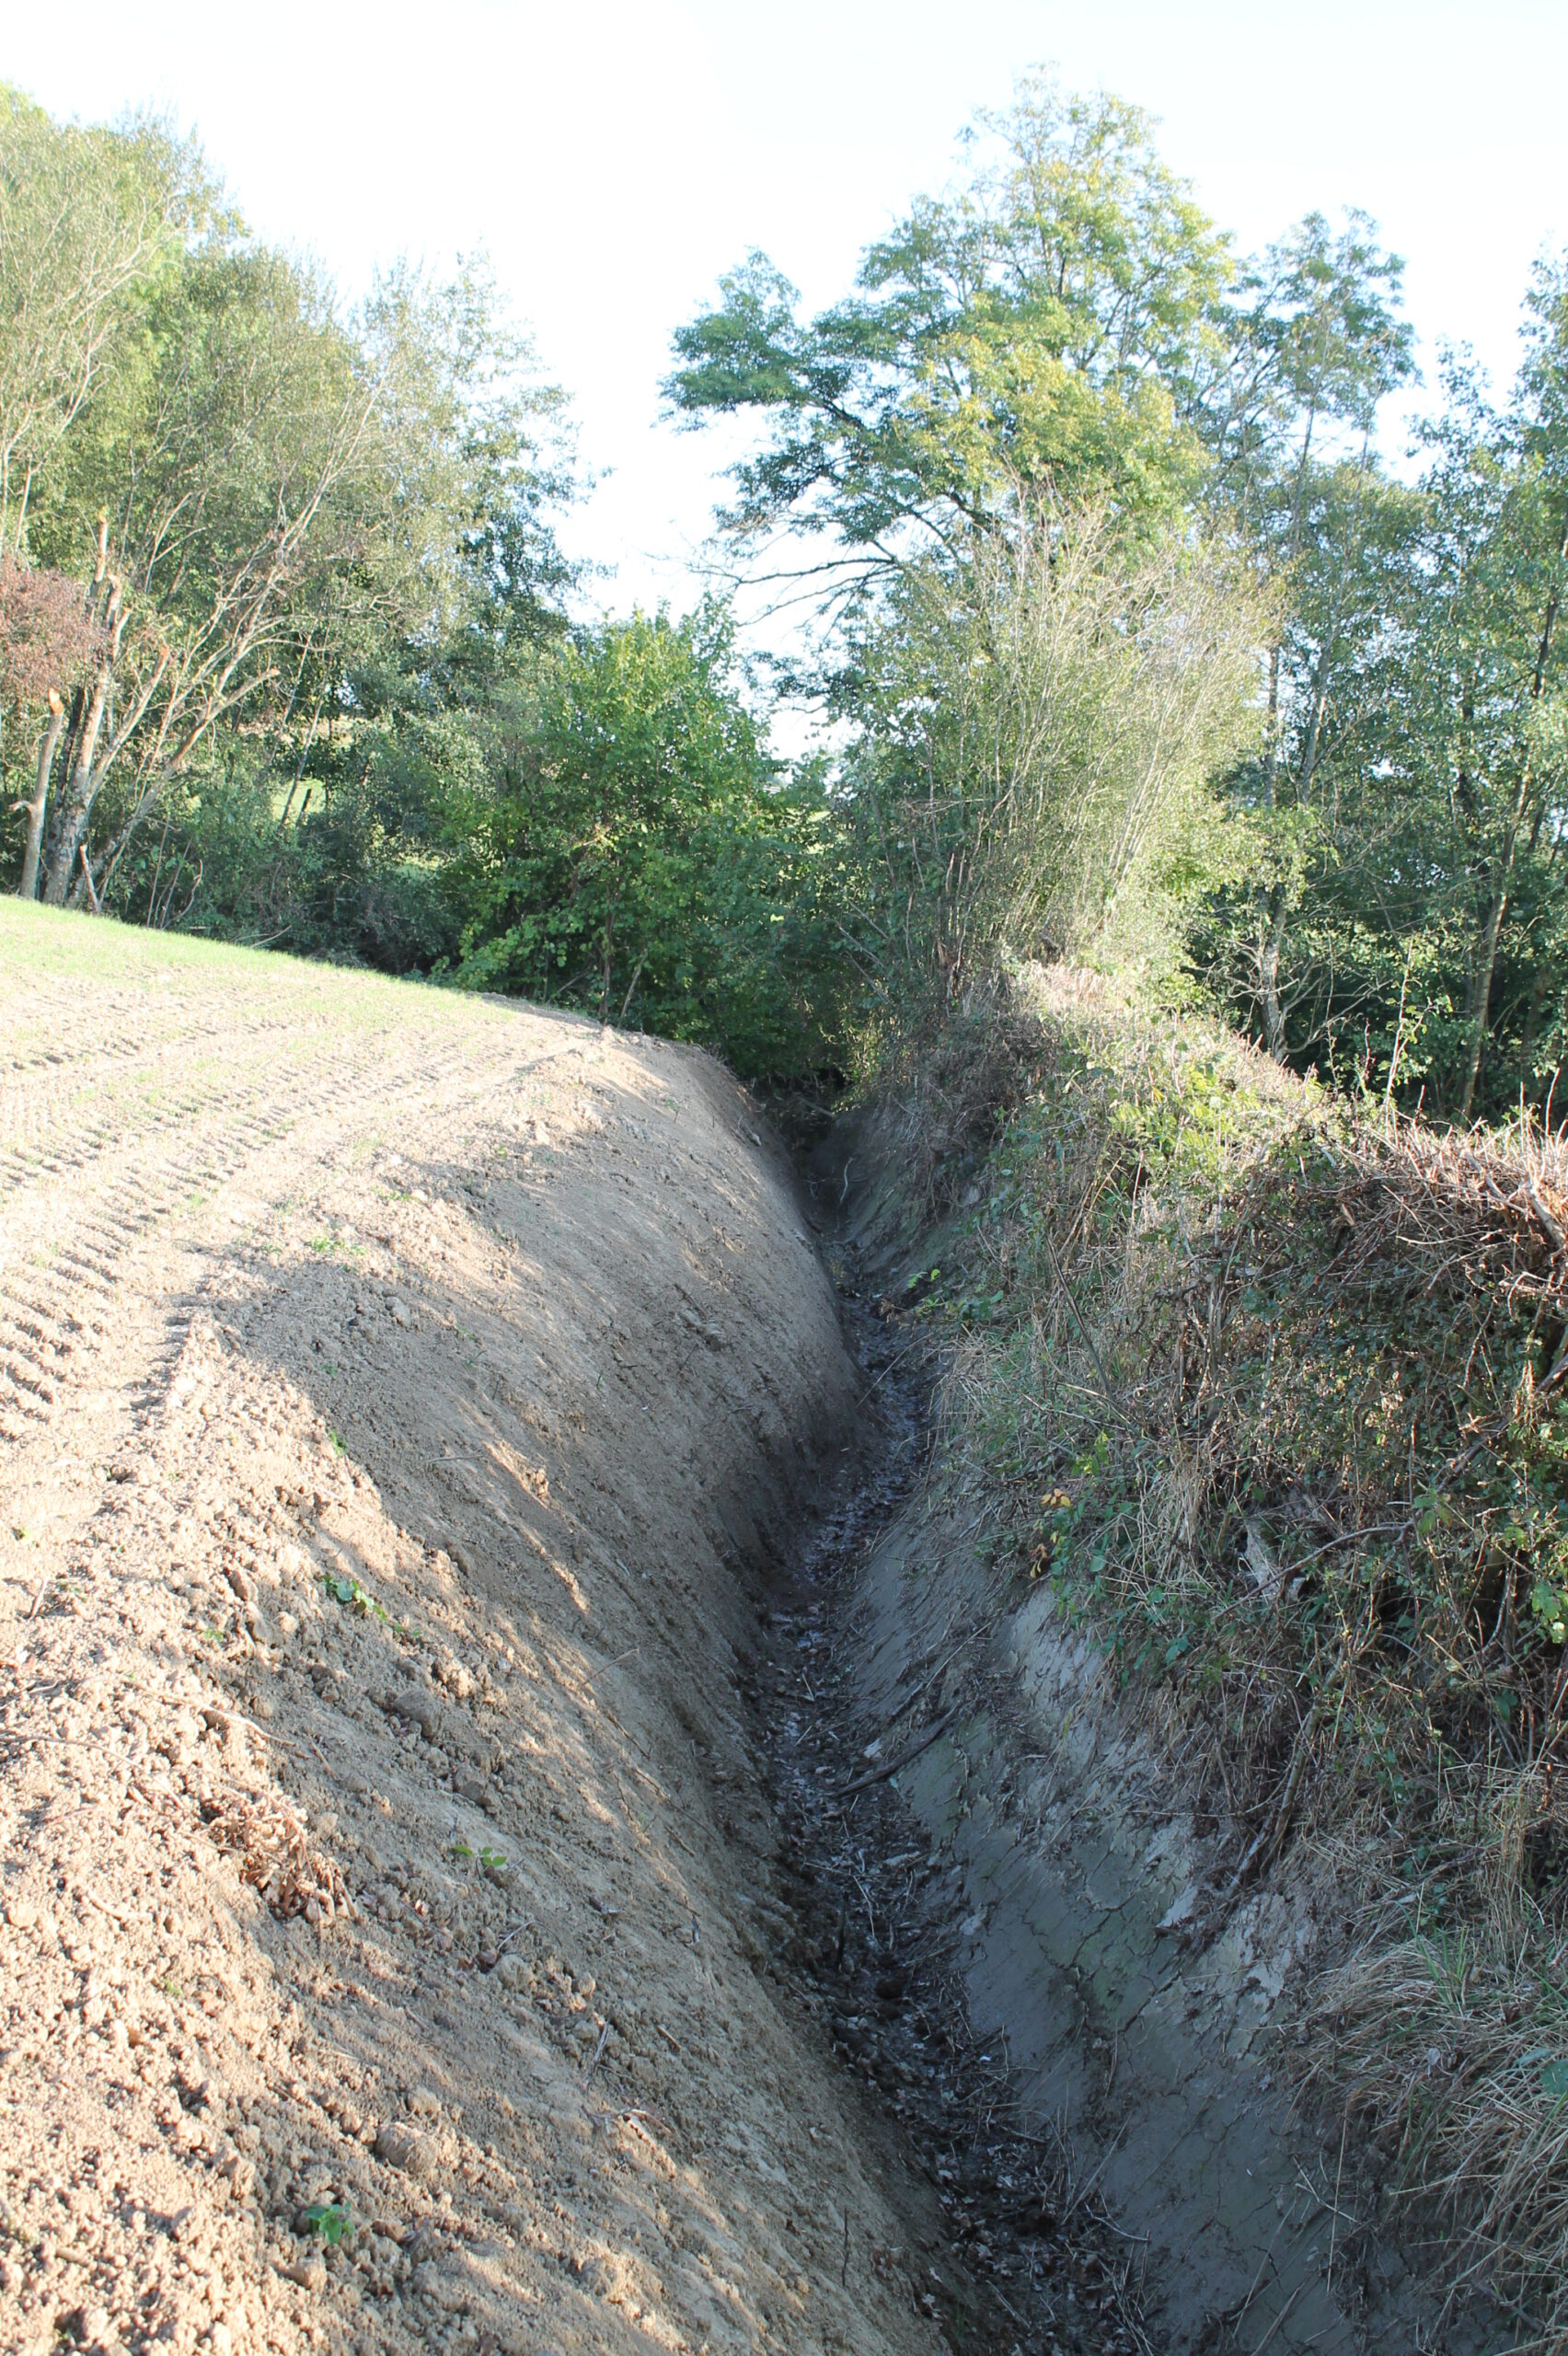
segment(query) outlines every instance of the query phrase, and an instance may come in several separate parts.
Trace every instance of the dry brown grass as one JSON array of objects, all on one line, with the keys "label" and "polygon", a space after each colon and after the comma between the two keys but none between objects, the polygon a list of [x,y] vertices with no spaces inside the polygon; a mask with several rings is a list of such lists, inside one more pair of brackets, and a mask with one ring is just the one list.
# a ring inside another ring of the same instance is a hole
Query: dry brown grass
[{"label": "dry brown grass", "polygon": [[1520,2316],[1520,2348],[1560,2349],[1568,2342],[1568,2290],[1563,2272],[1568,2224],[1568,1942],[1534,1910],[1516,1900],[1454,1930],[1391,1939],[1385,1925],[1326,1981],[1313,2018],[1315,2059],[1307,2091],[1344,2108],[1383,2156],[1394,2201],[1439,2241],[1445,2269],[1456,2291],[1476,2278]]},{"label": "dry brown grass", "polygon": [[900,1172],[905,1203],[927,1221],[942,1218],[951,1211],[1008,1119],[1040,1084],[1054,1045],[1049,1031],[1031,1007],[1020,1003],[1006,981],[997,976],[951,1001],[936,999],[922,1019],[912,1021],[881,1074],[875,1116],[882,1132],[880,1157]]},{"label": "dry brown grass", "polygon": [[207,1830],[217,1846],[237,1857],[242,1881],[258,1889],[272,1911],[282,1917],[302,1916],[312,1923],[330,1923],[340,1912],[353,1913],[352,1904],[340,1865],[311,1842],[305,1815],[289,1802],[272,1796],[264,1800],[236,1789],[206,1803]]}]

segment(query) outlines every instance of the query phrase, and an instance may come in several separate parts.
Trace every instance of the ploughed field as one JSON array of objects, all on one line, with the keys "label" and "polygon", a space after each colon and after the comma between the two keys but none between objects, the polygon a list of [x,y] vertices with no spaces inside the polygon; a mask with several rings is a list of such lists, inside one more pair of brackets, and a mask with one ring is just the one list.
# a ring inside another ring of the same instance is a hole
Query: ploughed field
[{"label": "ploughed field", "polygon": [[811,1512],[854,1439],[857,1384],[789,1167],[738,1087],[701,1055],[572,1020],[10,905],[0,910],[0,1809],[4,1816],[0,1997],[0,2344],[8,2349],[398,2349],[935,2350],[950,2297],[935,2192],[836,2059],[825,2010],[788,1965],[776,1890],[795,1868],[746,1689]]}]

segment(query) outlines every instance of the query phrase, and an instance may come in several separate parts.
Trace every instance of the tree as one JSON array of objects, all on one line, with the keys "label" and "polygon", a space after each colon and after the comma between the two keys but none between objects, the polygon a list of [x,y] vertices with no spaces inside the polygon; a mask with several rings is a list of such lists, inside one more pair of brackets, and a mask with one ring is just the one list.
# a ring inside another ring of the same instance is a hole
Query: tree
[{"label": "tree", "polygon": [[[1277,757],[1239,773],[1235,793],[1271,842],[1266,919],[1251,900],[1248,999],[1272,1047],[1299,1062],[1344,1055],[1368,1083],[1374,1068],[1461,1120],[1548,1091],[1564,1042],[1563,954],[1568,943],[1558,861],[1566,758],[1559,616],[1568,549],[1568,437],[1562,272],[1543,265],[1527,307],[1527,359],[1510,399],[1499,407],[1460,356],[1445,360],[1439,410],[1424,431],[1425,469],[1414,487],[1391,481],[1367,452],[1309,472],[1286,622],[1279,641]],[[1271,1004],[1263,951],[1286,935],[1274,918],[1283,899],[1289,909],[1290,967]]]},{"label": "tree", "polygon": [[806,323],[797,318],[793,289],[761,254],[722,281],[721,305],[678,330],[668,397],[691,423],[721,412],[755,411],[767,425],[764,448],[733,468],[736,495],[724,528],[752,548],[780,530],[817,541],[815,574],[851,599],[912,556],[960,556],[973,537],[1013,522],[1045,498],[1103,501],[1131,525],[1179,510],[1204,463],[1195,411],[1205,360],[1230,267],[1227,243],[1154,151],[1148,118],[1113,98],[1065,98],[1045,75],[1025,77],[1007,115],[980,117],[973,143],[983,160],[953,197],[924,201],[862,260],[856,294]]},{"label": "tree", "polygon": [[1427,696],[1430,737],[1442,767],[1470,883],[1471,923],[1458,1117],[1470,1118],[1482,1072],[1502,935],[1523,850],[1533,858],[1568,779],[1563,653],[1559,629],[1568,554],[1568,273],[1543,264],[1538,271],[1528,307],[1528,355],[1512,404],[1502,415],[1491,411],[1471,375],[1451,366],[1449,414],[1439,430],[1430,483],[1433,512],[1431,618],[1416,653]]},{"label": "tree", "polygon": [[59,126],[18,92],[0,85],[0,551],[24,549],[32,497],[64,438],[121,355],[144,283],[169,259],[183,224],[180,177],[170,144],[147,127],[138,135]]},{"label": "tree", "polygon": [[1263,828],[1265,879],[1253,953],[1265,1043],[1276,1061],[1287,1053],[1281,969],[1287,920],[1304,891],[1316,833],[1311,803],[1332,692],[1341,666],[1357,659],[1357,622],[1376,631],[1380,613],[1365,609],[1366,559],[1395,512],[1371,449],[1378,405],[1413,375],[1412,333],[1398,311],[1403,263],[1379,248],[1374,224],[1353,209],[1337,236],[1320,213],[1311,214],[1243,273],[1231,303],[1223,364],[1206,393],[1205,412],[1213,465],[1205,497],[1217,521],[1244,534],[1265,569],[1282,584],[1279,630],[1268,651],[1268,734],[1249,797]]},{"label": "tree", "polygon": [[43,716],[32,794],[16,807],[24,810],[28,820],[20,894],[29,900],[35,894],[50,775],[65,715],[62,689],[68,689],[96,653],[97,640],[90,606],[78,583],[57,571],[28,567],[12,555],[0,555],[0,699],[10,700],[21,716]]},{"label": "tree", "polygon": [[229,248],[193,254],[155,298],[153,329],[159,363],[124,441],[115,441],[108,467],[87,467],[92,487],[105,493],[99,662],[72,719],[64,776],[47,849],[45,898],[65,899],[98,798],[128,754],[133,766],[128,824],[136,825],[167,778],[215,726],[277,684],[300,639],[303,616],[318,617],[327,577],[352,554],[345,502],[335,508],[336,533],[318,531],[329,502],[360,472],[375,392],[310,283],[275,255]]},{"label": "tree", "polygon": [[791,791],[732,681],[727,620],[712,607],[678,626],[663,616],[580,629],[534,654],[491,717],[492,742],[478,784],[448,804],[447,826],[457,853],[449,885],[464,911],[459,980],[589,1008],[604,1018],[721,1044],[744,1071],[801,1072],[831,1053],[837,1034],[837,955],[818,877],[833,856],[833,814],[811,780]]},{"label": "tree", "polygon": [[[396,271],[352,319],[306,270],[254,241],[219,197],[201,156],[149,125],[86,141],[20,105],[0,122],[0,161],[9,172],[6,246],[16,298],[0,329],[0,388],[20,386],[1,450],[30,453],[25,494],[29,553],[73,573],[91,553],[93,579],[84,596],[96,657],[63,729],[46,729],[29,810],[34,837],[61,766],[40,863],[44,896],[56,903],[91,888],[90,841],[107,890],[138,830],[214,732],[236,724],[330,724],[353,676],[408,668],[402,650],[455,641],[463,614],[468,660],[566,585],[547,513],[570,487],[569,459],[539,460],[539,442],[559,425],[560,396],[539,385],[526,346],[503,327],[483,270],[468,268],[448,287]],[[36,845],[22,859],[29,893],[40,868]],[[81,204],[59,216],[58,196],[86,188]]]},{"label": "tree", "polygon": [[905,964],[917,993],[940,976],[948,987],[1009,957],[1120,959],[1167,970],[1180,953],[1186,903],[1215,882],[1219,811],[1211,785],[1258,733],[1253,653],[1262,618],[1246,576],[1203,547],[1173,534],[1131,556],[1107,512],[1087,507],[1064,516],[1047,508],[1008,542],[989,545],[960,580],[939,564],[908,569],[879,641],[877,705],[850,768],[847,807],[869,878],[862,898],[871,961],[885,970]]}]

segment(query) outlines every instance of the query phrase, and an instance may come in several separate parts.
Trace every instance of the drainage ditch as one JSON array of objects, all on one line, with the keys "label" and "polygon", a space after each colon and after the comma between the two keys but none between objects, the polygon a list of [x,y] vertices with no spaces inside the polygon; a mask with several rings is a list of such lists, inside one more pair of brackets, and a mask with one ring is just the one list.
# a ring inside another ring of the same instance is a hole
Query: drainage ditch
[{"label": "drainage ditch", "polygon": [[1026,2115],[1013,2082],[1007,2023],[975,2020],[964,1991],[965,1874],[951,1847],[931,1838],[900,1791],[900,1776],[970,1709],[983,1703],[958,1652],[915,1662],[896,1702],[897,1732],[867,1722],[856,1665],[870,1623],[859,1577],[894,1517],[914,1495],[930,1450],[929,1380],[915,1335],[887,1298],[863,1297],[852,1256],[837,1266],[846,1334],[861,1372],[865,1432],[860,1454],[839,1499],[771,1596],[747,1700],[756,1720],[777,1826],[773,1961],[785,1966],[804,2013],[859,2087],[867,2140],[894,2149],[930,2186],[935,2200],[911,2218],[909,2247],[859,2250],[847,2231],[845,2262],[900,2270],[959,2356],[981,2348],[1033,2356],[1146,2356],[1151,2345],[1143,2322],[1147,2246],[1120,2229],[1061,2131]]}]

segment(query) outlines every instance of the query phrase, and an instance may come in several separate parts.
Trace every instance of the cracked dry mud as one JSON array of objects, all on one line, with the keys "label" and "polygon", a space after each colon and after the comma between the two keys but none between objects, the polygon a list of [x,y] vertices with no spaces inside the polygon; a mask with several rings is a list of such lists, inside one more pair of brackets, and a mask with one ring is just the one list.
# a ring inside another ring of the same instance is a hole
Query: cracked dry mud
[{"label": "cracked dry mud", "polygon": [[788,1164],[737,1086],[698,1054],[569,1019],[11,907],[0,916],[0,1800],[5,1822],[0,2041],[0,2347],[345,2350],[937,2351],[965,2288],[916,2137],[842,2065],[822,2002],[790,1962],[824,1893],[801,1810],[780,1805],[756,1685],[770,1611],[857,1443],[856,1380]]}]

